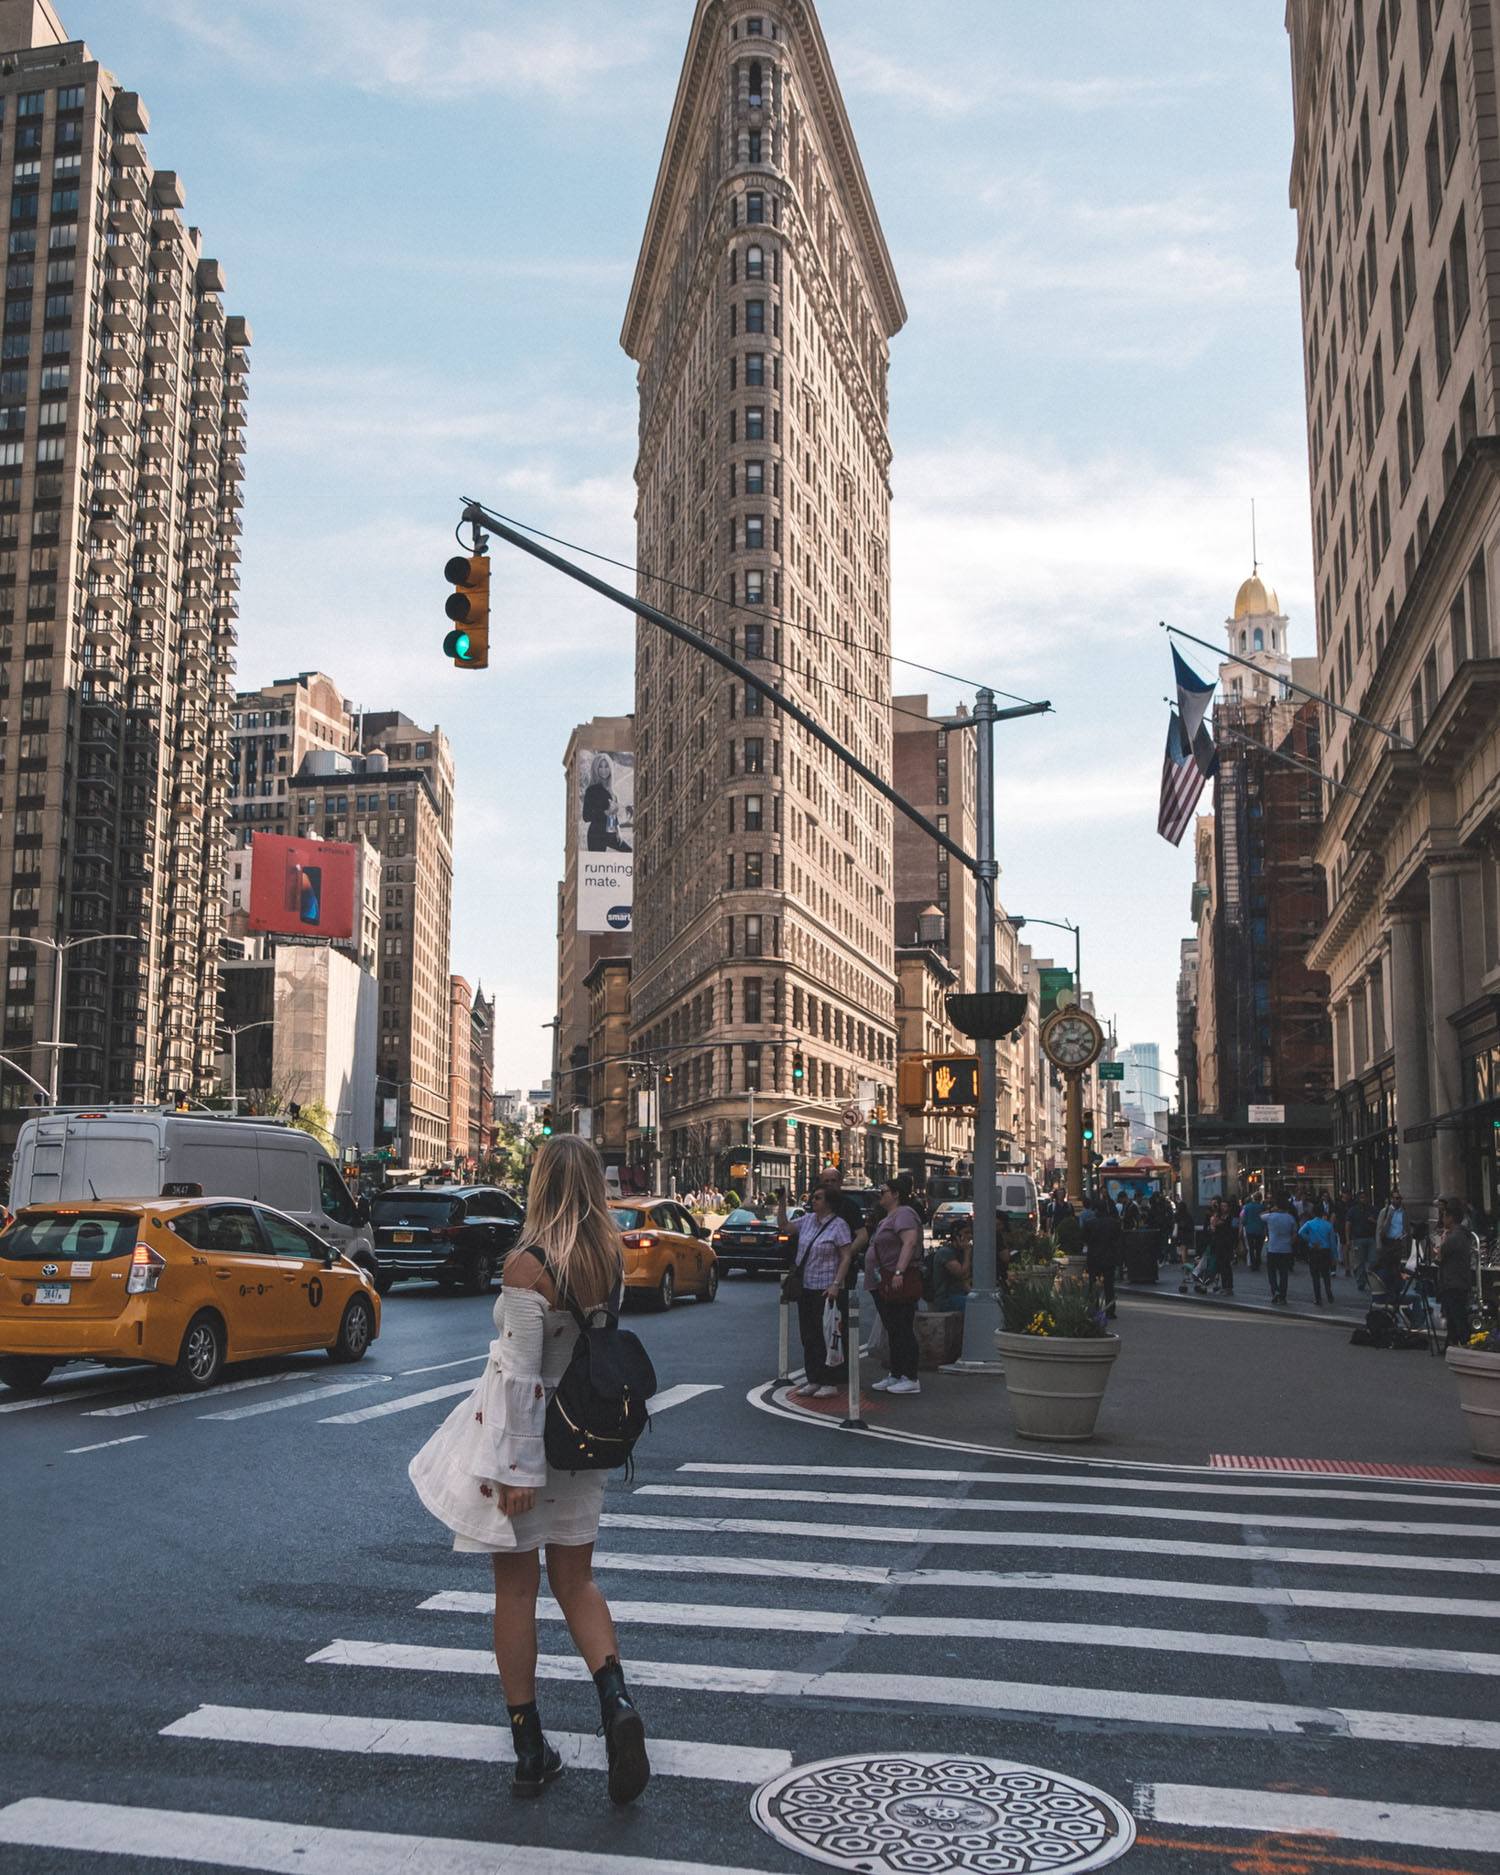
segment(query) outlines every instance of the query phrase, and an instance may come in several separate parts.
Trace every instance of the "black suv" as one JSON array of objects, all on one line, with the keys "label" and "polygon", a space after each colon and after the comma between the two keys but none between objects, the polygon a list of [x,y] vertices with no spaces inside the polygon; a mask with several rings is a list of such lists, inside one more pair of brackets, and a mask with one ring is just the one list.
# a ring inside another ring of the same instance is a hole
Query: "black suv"
[{"label": "black suv", "polygon": [[521,1233],[524,1214],[521,1205],[505,1192],[493,1187],[453,1186],[417,1186],[383,1191],[374,1197],[370,1207],[378,1292],[384,1296],[395,1281],[418,1277],[435,1278],[441,1286],[477,1294],[487,1292]]}]

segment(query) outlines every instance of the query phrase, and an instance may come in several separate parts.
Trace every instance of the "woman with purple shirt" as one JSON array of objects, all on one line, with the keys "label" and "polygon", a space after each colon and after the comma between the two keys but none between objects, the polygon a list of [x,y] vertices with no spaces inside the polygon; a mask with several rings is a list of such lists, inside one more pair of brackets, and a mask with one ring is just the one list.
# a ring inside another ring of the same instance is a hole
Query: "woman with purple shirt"
[{"label": "woman with purple shirt", "polygon": [[923,1223],[910,1202],[910,1186],[904,1178],[899,1185],[887,1180],[879,1189],[881,1218],[870,1242],[868,1280],[889,1340],[889,1373],[885,1380],[874,1382],[875,1389],[901,1395],[921,1393],[918,1375],[918,1346],[914,1324],[919,1290],[906,1300],[904,1291],[917,1288],[910,1273],[922,1251]]}]

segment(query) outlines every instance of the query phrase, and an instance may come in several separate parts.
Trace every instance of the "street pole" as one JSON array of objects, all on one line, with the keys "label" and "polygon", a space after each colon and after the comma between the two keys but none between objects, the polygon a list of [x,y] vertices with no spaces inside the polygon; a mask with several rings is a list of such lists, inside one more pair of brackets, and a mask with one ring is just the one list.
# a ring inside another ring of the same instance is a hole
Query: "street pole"
[{"label": "street pole", "polygon": [[653,1061],[652,1066],[653,1162],[653,1187],[656,1195],[664,1195],[663,1176],[661,1093],[661,1067],[659,1062]]},{"label": "street pole", "polygon": [[748,1120],[747,1130],[748,1152],[747,1188],[743,1196],[746,1205],[753,1203],[755,1186],[755,1145],[754,1088],[747,1088]]},{"label": "street pole", "polygon": [[1070,1072],[1066,1074],[1065,1091],[1065,1123],[1067,1166],[1067,1194],[1071,1203],[1081,1207],[1083,1196],[1083,1139],[1081,1074]]},{"label": "street pole", "polygon": [[237,1043],[238,1031],[232,1028],[229,1032],[231,1060],[231,1080],[230,1099],[232,1116],[237,1116]]},{"label": "street pole", "polygon": [[[997,1044],[993,1038],[978,1038],[979,1100],[975,1123],[973,1194],[973,1288],[965,1309],[961,1360],[953,1365],[956,1371],[991,1374],[997,1371],[995,1333],[1002,1327],[996,1255],[996,1160]],[[997,715],[994,693],[986,687],[977,691],[974,713],[977,767],[975,899],[977,911],[976,975],[979,994],[993,994],[996,988],[996,883],[998,867],[995,855],[994,726]]]},{"label": "street pole", "polygon": [[51,1022],[52,1027],[49,1073],[49,1097],[51,1105],[54,1109],[58,1106],[61,1041],[61,994],[64,945],[55,942],[52,946],[54,959]]}]

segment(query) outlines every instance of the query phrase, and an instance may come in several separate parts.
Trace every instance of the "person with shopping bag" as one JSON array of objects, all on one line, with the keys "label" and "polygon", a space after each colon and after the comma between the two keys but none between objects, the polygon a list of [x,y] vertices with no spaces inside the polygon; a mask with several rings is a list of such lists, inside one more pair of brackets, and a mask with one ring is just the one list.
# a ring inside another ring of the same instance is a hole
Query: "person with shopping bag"
[{"label": "person with shopping bag", "polygon": [[[536,1798],[562,1770],[561,1756],[544,1738],[536,1699],[538,1558],[545,1547],[548,1583],[598,1691],[611,1801],[624,1805],[640,1795],[650,1778],[644,1726],[625,1682],[612,1615],[591,1570],[607,1470],[555,1468],[546,1455],[555,1442],[548,1406],[570,1369],[580,1336],[632,1340],[613,1327],[623,1299],[623,1249],[609,1206],[601,1161],[593,1146],[578,1136],[558,1135],[543,1142],[533,1162],[524,1238],[509,1254],[494,1311],[495,1336],[482,1378],[411,1461],[409,1475],[425,1507],[453,1533],[453,1548],[491,1556],[495,1589],[494,1644],[515,1754],[513,1795]],[[656,1384],[647,1364],[647,1396]]]},{"label": "person with shopping bag", "polygon": [[791,1392],[800,1397],[834,1397],[847,1382],[848,1295],[845,1283],[853,1250],[853,1235],[827,1186],[820,1184],[812,1192],[808,1210],[797,1222],[797,1246],[794,1262],[783,1287],[784,1300],[796,1300],[806,1379]]}]

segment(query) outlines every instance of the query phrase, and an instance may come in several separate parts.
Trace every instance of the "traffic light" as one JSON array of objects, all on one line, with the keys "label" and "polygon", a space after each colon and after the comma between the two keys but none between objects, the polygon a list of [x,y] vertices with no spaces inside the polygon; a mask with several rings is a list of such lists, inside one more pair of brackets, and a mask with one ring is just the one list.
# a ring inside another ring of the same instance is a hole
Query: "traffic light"
[{"label": "traffic light", "polygon": [[788,1132],[795,1133],[799,1124],[798,1119],[794,1116],[790,1116],[787,1121]]},{"label": "traffic light", "polygon": [[1086,1144],[1091,1144],[1095,1136],[1095,1122],[1093,1110],[1085,1110],[1083,1114],[1083,1139]]},{"label": "traffic light", "polygon": [[543,1108],[541,1119],[541,1130],[544,1138],[550,1138],[554,1132],[554,1109],[550,1104]]},{"label": "traffic light", "polygon": [[794,1089],[800,1090],[805,1078],[805,1063],[803,1051],[799,1048],[794,1050],[792,1058],[792,1078]]},{"label": "traffic light", "polygon": [[445,565],[445,577],[456,589],[448,598],[444,609],[453,626],[444,639],[443,651],[459,669],[485,669],[489,661],[490,567],[488,555],[454,556]]},{"label": "traffic light", "polygon": [[663,1069],[662,1078],[663,1084],[670,1086],[673,1081],[673,1071],[669,1066]]}]

